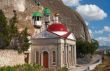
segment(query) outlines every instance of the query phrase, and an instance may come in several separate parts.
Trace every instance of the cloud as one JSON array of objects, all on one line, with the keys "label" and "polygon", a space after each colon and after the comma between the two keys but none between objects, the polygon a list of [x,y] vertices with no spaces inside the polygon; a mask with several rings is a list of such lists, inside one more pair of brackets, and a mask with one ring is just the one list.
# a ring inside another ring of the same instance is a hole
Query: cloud
[{"label": "cloud", "polygon": [[62,0],[65,5],[70,6],[76,6],[80,5],[80,0]]},{"label": "cloud", "polygon": [[103,46],[104,45],[109,45],[110,47],[110,36],[106,37],[105,35],[105,37],[101,37],[95,38],[98,40],[99,44]]},{"label": "cloud", "polygon": [[86,21],[85,22],[85,23],[88,27],[89,23]]},{"label": "cloud", "polygon": [[[110,46],[110,33],[108,36],[100,37],[96,38],[99,42],[100,45],[106,45]],[[104,26],[102,30],[96,31],[94,32],[97,34],[103,34],[104,32],[108,32],[109,34],[110,30],[110,26]]]},{"label": "cloud", "polygon": [[104,27],[103,31],[108,32],[110,32],[110,26],[104,26]]},{"label": "cloud", "polygon": [[103,34],[104,32],[105,31],[101,30],[96,31],[95,29],[95,34]]},{"label": "cloud", "polygon": [[93,33],[91,29],[89,29],[89,33],[91,37],[93,37]]},{"label": "cloud", "polygon": [[107,14],[100,8],[96,5],[90,4],[91,5],[86,4],[84,5],[79,5],[76,9],[76,11],[80,13],[85,20],[92,21],[97,20],[101,20],[107,17]]},{"label": "cloud", "polygon": [[95,29],[95,34],[103,34],[105,32],[110,32],[110,26],[104,26],[102,30],[101,30],[96,31]]}]

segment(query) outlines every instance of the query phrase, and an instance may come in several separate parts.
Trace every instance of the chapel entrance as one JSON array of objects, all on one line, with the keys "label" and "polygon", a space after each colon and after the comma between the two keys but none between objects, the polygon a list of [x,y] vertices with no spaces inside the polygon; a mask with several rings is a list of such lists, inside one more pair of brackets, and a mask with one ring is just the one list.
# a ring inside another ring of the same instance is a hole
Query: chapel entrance
[{"label": "chapel entrance", "polygon": [[43,66],[46,68],[48,68],[48,53],[49,52],[45,51],[43,53]]}]

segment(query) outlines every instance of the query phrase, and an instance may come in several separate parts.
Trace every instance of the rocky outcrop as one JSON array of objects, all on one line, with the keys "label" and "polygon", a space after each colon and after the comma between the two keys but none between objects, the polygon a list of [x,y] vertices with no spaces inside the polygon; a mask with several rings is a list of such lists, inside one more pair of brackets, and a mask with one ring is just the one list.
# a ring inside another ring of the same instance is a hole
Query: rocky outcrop
[{"label": "rocky outcrop", "polygon": [[[39,1],[41,4],[42,5],[45,7],[47,7],[51,9],[52,13],[54,13],[58,12],[60,14],[60,18],[61,22],[67,26],[71,32],[73,32],[77,39],[81,39],[80,38],[90,41],[91,40],[90,35],[88,31],[88,29],[82,17],[74,10],[73,10],[70,8],[64,5],[62,1],[60,0],[37,0],[35,1]],[[21,28],[25,27],[23,26],[28,26],[28,27],[33,34],[34,30],[34,29],[32,25],[31,16],[33,12],[38,10],[38,9],[34,1],[34,0],[19,0],[19,3],[18,1],[17,3],[18,0],[0,0],[0,6],[1,4],[0,8],[3,9],[7,17],[10,18],[13,16],[13,12],[12,12],[14,9],[17,10],[19,23],[18,22],[18,27]],[[20,3],[22,4],[19,4]],[[21,9],[22,8],[24,9]]]}]

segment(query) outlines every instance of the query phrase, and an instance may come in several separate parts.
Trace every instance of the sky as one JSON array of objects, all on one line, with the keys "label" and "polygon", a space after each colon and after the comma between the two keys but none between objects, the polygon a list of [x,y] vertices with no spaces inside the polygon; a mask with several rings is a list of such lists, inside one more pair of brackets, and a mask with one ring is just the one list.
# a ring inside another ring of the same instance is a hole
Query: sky
[{"label": "sky", "polygon": [[110,0],[61,0],[63,1],[65,5],[69,6],[78,12],[83,18],[87,26],[88,26],[89,32],[92,38],[93,38],[99,41],[99,44],[102,46],[110,46]]}]

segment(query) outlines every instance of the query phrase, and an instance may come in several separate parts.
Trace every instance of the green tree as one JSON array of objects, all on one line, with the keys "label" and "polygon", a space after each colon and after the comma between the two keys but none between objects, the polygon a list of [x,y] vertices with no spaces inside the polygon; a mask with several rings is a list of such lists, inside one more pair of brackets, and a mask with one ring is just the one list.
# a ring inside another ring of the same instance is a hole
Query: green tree
[{"label": "green tree", "polygon": [[85,42],[82,40],[77,40],[76,44],[77,50],[77,56],[80,57],[84,57],[86,53],[86,49]]},{"label": "green tree", "polygon": [[99,45],[98,41],[94,39],[93,38],[90,44],[90,48],[91,47],[90,53],[93,55],[97,49],[98,49]]},{"label": "green tree", "polygon": [[99,46],[98,42],[95,40],[93,38],[91,42],[90,42],[82,40],[77,40],[76,43],[77,53],[77,57],[84,57],[88,55],[88,54],[93,55]]},{"label": "green tree", "polygon": [[28,37],[28,34],[27,29],[28,31],[27,26],[21,33],[19,39],[20,37],[19,42],[20,40],[20,45],[19,52],[23,52],[28,50],[30,45]]},{"label": "green tree", "polygon": [[9,23],[10,23],[9,27],[10,33],[10,37],[11,39],[17,36],[18,33],[17,24],[18,23],[16,11],[12,11],[14,12],[14,16],[10,19]]},{"label": "green tree", "polygon": [[2,10],[0,10],[0,48],[3,49],[7,48],[7,47],[9,44],[10,43],[9,38],[9,29],[7,24],[7,20]]},{"label": "green tree", "polygon": [[9,32],[10,42],[10,46],[8,46],[12,49],[17,49],[18,45],[17,47],[17,38],[19,33],[17,27],[17,23],[18,23],[16,11],[13,11],[14,15],[9,21]]}]

